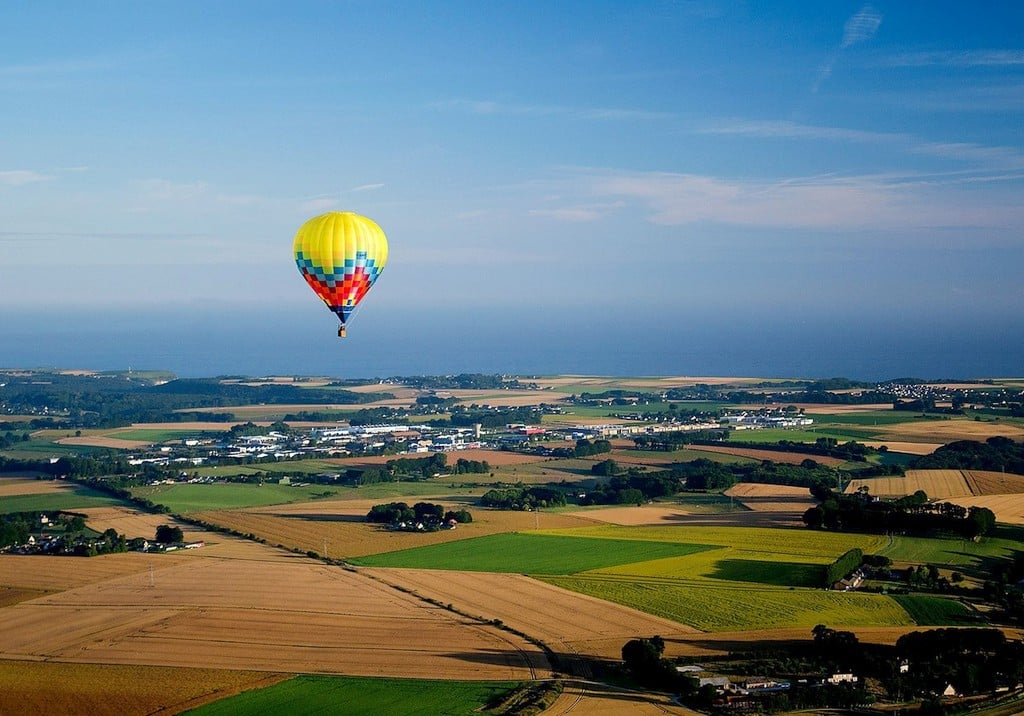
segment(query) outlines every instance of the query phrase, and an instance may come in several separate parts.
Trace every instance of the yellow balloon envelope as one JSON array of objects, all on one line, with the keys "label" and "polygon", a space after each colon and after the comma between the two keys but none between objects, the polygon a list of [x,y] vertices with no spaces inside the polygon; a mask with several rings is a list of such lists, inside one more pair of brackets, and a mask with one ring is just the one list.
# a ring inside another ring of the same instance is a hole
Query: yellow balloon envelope
[{"label": "yellow balloon envelope", "polygon": [[376,223],[366,217],[350,212],[331,212],[310,219],[300,227],[293,241],[294,257],[300,273],[312,289],[337,316],[341,322],[338,336],[344,336],[346,323],[381,273],[388,259],[388,243],[384,233]]}]

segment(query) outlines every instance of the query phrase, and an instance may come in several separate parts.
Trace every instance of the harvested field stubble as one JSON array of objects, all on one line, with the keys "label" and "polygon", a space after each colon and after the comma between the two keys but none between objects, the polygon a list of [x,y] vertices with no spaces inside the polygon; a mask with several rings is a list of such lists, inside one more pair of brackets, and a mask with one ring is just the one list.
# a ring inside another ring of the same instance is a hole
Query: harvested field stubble
[{"label": "harvested field stubble", "polygon": [[0,609],[0,659],[45,660],[91,663],[185,666],[283,672],[313,672],[375,676],[438,677],[471,680],[516,680],[546,673],[550,669],[541,651],[521,638],[488,625],[466,619],[360,575],[304,559],[289,563],[207,558],[187,560],[154,573],[114,578]]},{"label": "harvested field stubble", "polygon": [[234,670],[79,664],[38,662],[0,661],[0,714],[52,714],[100,716],[127,716],[167,712],[176,713],[243,691],[269,686],[283,679],[284,675]]},{"label": "harvested field stubble", "polygon": [[631,638],[644,634],[679,635],[694,631],[691,627],[634,609],[563,589],[522,575],[437,570],[362,568],[361,571],[443,603],[450,603],[460,611],[489,619],[498,618],[513,628],[540,639],[558,653],[605,658],[620,658],[622,645]]}]

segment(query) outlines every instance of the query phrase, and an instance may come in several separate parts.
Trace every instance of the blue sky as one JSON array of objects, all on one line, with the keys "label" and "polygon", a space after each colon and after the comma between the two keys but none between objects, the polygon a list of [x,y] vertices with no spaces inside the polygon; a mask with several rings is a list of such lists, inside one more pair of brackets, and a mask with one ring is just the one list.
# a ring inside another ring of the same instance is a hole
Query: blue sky
[{"label": "blue sky", "polygon": [[862,316],[930,321],[1016,315],[1024,302],[1024,9],[1016,3],[861,2],[176,2],[40,2],[8,4],[0,11],[0,291],[6,309],[101,312],[193,311],[214,301],[220,311],[310,311],[330,329],[333,320],[303,283],[291,259],[291,239],[302,221],[326,210],[353,210],[374,218],[390,236],[391,261],[355,323],[423,309],[480,315],[522,306],[619,316],[633,310],[725,321],[734,316]]}]

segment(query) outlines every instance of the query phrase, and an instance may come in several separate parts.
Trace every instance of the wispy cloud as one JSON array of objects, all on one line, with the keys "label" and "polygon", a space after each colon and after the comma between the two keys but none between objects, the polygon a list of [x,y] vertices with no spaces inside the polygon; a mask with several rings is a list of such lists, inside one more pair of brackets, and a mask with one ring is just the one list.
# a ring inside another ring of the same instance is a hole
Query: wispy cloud
[{"label": "wispy cloud", "polygon": [[717,121],[712,124],[698,129],[697,133],[706,134],[735,135],[771,138],[790,138],[830,140],[873,143],[909,140],[909,134],[877,132],[837,127],[830,127],[802,124],[786,120],[755,120],[729,119]]},{"label": "wispy cloud", "polygon": [[937,51],[904,53],[882,59],[878,64],[885,66],[906,67],[921,67],[938,66],[968,68],[973,67],[1010,67],[1024,65],[1024,50],[975,50],[971,51]]},{"label": "wispy cloud", "polygon": [[601,121],[616,121],[662,119],[673,116],[668,113],[634,109],[601,107],[585,108],[555,105],[537,105],[506,103],[490,100],[457,99],[438,102],[429,105],[434,109],[461,111],[477,115],[498,115],[536,117],[555,117],[562,116]]},{"label": "wispy cloud", "polygon": [[[677,226],[705,223],[770,229],[859,230],[896,230],[947,227],[1013,228],[1024,224],[1024,207],[1005,194],[967,196],[956,188],[919,180],[916,176],[878,175],[794,177],[760,181],[664,172],[623,172],[608,170],[578,170],[565,180],[567,198],[573,191],[605,206],[619,206],[624,211],[639,209],[651,224]],[[559,217],[553,207],[544,209],[546,215],[578,222],[586,217],[575,209],[588,205],[585,200],[565,200],[566,215]]]},{"label": "wispy cloud", "polygon": [[382,189],[385,187],[385,183],[375,183],[371,184],[366,184],[354,187],[348,191],[353,193],[357,193],[370,191],[374,191]]},{"label": "wispy cloud", "polygon": [[868,3],[846,21],[839,50],[832,54],[823,64],[811,89],[812,93],[817,93],[824,81],[830,77],[837,62],[842,52],[847,49],[871,39],[877,33],[884,16]]},{"label": "wispy cloud", "polygon": [[855,14],[848,19],[844,26],[844,31],[841,48],[845,49],[865,41],[874,36],[882,23],[883,15],[870,5],[865,5]]},{"label": "wispy cloud", "polygon": [[7,170],[5,171],[0,171],[0,185],[13,186],[19,186],[32,183],[51,180],[53,176],[30,170]]},{"label": "wispy cloud", "polygon": [[[991,146],[968,142],[942,142],[926,141],[907,133],[867,131],[847,128],[807,125],[785,120],[734,120],[721,121],[697,130],[697,133],[745,136],[767,138],[804,139],[846,142],[889,146],[907,153],[961,162],[967,165],[956,173],[967,171],[1017,171],[1024,168],[1024,154],[1018,148],[1007,146]],[[1015,172],[1007,178],[1016,179]]]}]

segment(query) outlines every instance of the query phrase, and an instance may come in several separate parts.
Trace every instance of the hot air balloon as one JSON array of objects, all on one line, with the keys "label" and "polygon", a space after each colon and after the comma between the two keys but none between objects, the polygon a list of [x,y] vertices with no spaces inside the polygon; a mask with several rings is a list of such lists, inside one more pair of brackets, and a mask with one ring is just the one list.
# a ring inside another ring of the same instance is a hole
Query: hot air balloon
[{"label": "hot air balloon", "polygon": [[329,212],[309,220],[300,227],[293,241],[294,257],[300,273],[312,289],[338,317],[341,323],[338,330],[339,338],[346,335],[346,324],[382,271],[388,258],[388,243],[384,233],[376,223],[366,217],[350,212]]}]

